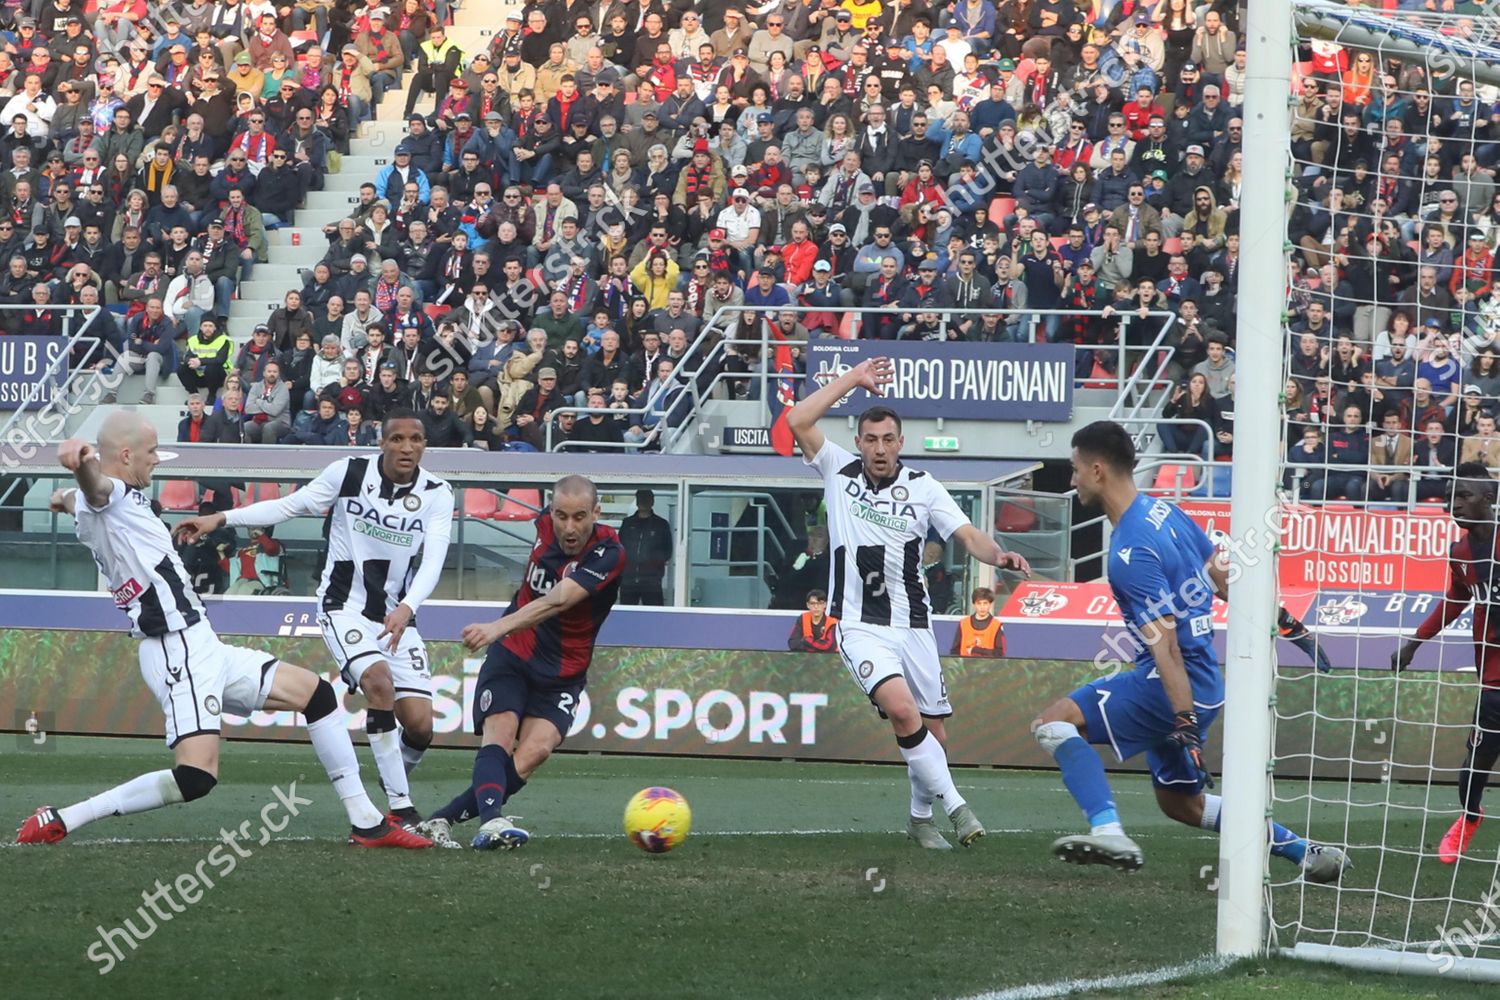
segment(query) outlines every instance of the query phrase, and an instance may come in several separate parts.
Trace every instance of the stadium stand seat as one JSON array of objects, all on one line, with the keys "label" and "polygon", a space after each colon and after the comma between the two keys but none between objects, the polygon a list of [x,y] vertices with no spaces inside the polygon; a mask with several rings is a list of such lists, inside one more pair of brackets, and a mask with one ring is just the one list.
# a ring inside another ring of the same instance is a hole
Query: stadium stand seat
[{"label": "stadium stand seat", "polygon": [[162,485],[158,498],[164,511],[178,513],[188,512],[195,513],[198,509],[197,485],[191,480],[166,480]]},{"label": "stadium stand seat", "polygon": [[469,518],[486,520],[495,518],[500,506],[499,499],[493,491],[471,487],[463,490],[463,515]]},{"label": "stadium stand seat", "polygon": [[506,492],[504,503],[491,519],[499,521],[527,521],[534,520],[542,505],[541,491],[532,489],[521,489]]},{"label": "stadium stand seat", "polygon": [[1180,488],[1183,492],[1197,487],[1197,478],[1195,468],[1189,465],[1165,464],[1159,468],[1150,492],[1165,495],[1174,494]]}]

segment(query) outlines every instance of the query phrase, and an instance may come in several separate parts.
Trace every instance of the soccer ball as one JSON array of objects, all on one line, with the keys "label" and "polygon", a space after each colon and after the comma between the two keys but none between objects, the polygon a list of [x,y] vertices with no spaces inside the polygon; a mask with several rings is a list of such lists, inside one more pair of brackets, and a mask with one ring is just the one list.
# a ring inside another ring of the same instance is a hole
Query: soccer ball
[{"label": "soccer ball", "polygon": [[639,848],[649,853],[664,853],[678,847],[685,839],[691,827],[691,809],[683,796],[674,790],[666,787],[650,787],[639,792],[630,799],[624,812],[624,828],[626,833]]}]

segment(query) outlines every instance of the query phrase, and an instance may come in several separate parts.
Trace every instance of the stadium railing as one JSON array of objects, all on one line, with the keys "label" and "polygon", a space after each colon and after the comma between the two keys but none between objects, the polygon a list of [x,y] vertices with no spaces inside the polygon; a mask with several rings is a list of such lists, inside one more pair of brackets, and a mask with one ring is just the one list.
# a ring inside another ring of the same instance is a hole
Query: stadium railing
[{"label": "stadium railing", "polygon": [[[805,381],[808,373],[775,371],[770,362],[771,352],[781,344],[763,323],[757,325],[757,337],[732,336],[725,332],[742,325],[740,318],[747,314],[793,313],[797,315],[829,313],[829,309],[790,304],[776,307],[737,305],[722,308],[688,345],[687,357],[701,357],[698,367],[680,376],[691,405],[678,414],[679,398],[664,408],[594,409],[579,406],[558,408],[553,414],[569,413],[581,418],[600,413],[659,418],[642,442],[589,443],[587,447],[607,450],[634,451],[657,447],[671,453],[691,430],[702,407],[714,398],[720,385],[756,382],[759,400],[768,400],[778,380]],[[1171,389],[1164,377],[1174,358],[1174,350],[1167,342],[1176,323],[1176,314],[1167,310],[1133,311],[1106,310],[1078,311],[1055,309],[999,310],[955,307],[946,309],[911,308],[912,313],[937,313],[942,330],[956,316],[1015,315],[1033,338],[1044,317],[1055,316],[1073,319],[1088,316],[1119,319],[1120,331],[1116,341],[1108,344],[1073,344],[1076,353],[1114,353],[1114,372],[1094,370],[1087,376],[1074,376],[1075,386],[1120,386],[1121,402],[1129,404],[1130,412],[1111,415],[1121,421],[1154,419],[1140,415],[1161,407],[1162,398],[1151,394]],[[755,370],[740,372],[718,371],[705,383],[698,376],[702,371],[723,364],[730,347],[757,349],[759,362]],[[1159,330],[1147,345],[1128,344],[1131,324],[1160,322]],[[850,307],[836,311],[850,314],[887,313],[891,310],[868,307]],[[847,338],[818,336],[809,342],[836,343]],[[553,450],[553,424],[549,423],[545,439],[548,450]],[[984,343],[1034,343],[1035,339]],[[669,412],[675,413],[671,426],[663,427]],[[1141,357],[1132,367],[1127,363],[1137,352]],[[565,442],[558,442],[558,450],[568,450]],[[1129,367],[1129,374],[1122,379],[1120,373]]]}]

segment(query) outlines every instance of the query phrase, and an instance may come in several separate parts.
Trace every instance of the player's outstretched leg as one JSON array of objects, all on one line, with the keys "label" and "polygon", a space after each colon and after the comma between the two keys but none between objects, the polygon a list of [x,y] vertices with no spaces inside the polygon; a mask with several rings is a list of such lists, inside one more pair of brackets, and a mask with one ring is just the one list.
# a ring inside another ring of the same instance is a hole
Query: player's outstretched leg
[{"label": "player's outstretched leg", "polygon": [[[1273,820],[1268,820],[1268,839],[1271,856],[1287,860],[1300,868],[1306,881],[1322,884],[1336,884],[1352,865],[1344,851],[1338,847],[1312,842]],[[1159,787],[1157,794],[1165,814],[1182,822],[1216,832],[1221,830],[1222,797],[1212,794],[1203,794],[1196,799],[1175,795],[1171,798],[1182,800],[1173,807],[1162,799],[1169,794]]]},{"label": "player's outstretched leg", "polygon": [[[24,820],[18,831],[16,841],[25,844],[48,844],[60,842],[67,834],[104,817],[129,815],[199,798],[207,794],[216,784],[216,774],[189,764],[179,764],[173,768],[143,774],[83,801],[58,809],[45,805]],[[177,745],[179,750],[190,742],[217,743],[219,737],[215,734],[187,738]]]},{"label": "player's outstretched leg", "polygon": [[1109,786],[1101,758],[1083,737],[1081,712],[1075,702],[1065,698],[1048,708],[1032,725],[1032,732],[1041,747],[1052,756],[1060,768],[1065,786],[1090,824],[1090,833],[1059,838],[1052,846],[1052,853],[1065,862],[1082,865],[1100,864],[1121,870],[1134,871],[1143,866],[1144,858],[1139,846],[1125,834]]}]

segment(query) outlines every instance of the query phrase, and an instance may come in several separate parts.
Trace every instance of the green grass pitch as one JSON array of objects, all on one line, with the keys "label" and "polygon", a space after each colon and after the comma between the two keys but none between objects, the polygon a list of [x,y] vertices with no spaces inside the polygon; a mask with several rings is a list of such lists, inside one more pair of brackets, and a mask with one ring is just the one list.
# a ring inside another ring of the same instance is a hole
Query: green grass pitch
[{"label": "green grass pitch", "polygon": [[[1213,950],[1215,897],[1207,888],[1217,851],[1213,839],[1160,818],[1144,779],[1115,778],[1122,814],[1147,853],[1147,867],[1135,876],[1060,865],[1046,851],[1053,837],[1079,828],[1074,808],[1053,774],[966,769],[957,775],[960,787],[993,833],[971,850],[919,854],[898,833],[907,805],[904,770],[879,766],[559,755],[541,771],[511,809],[536,838],[519,853],[359,851],[345,846],[343,814],[307,746],[234,742],[225,747],[218,789],[204,802],[94,824],[58,846],[0,849],[0,884],[7,889],[0,952],[10,995],[145,997],[373,997],[438,994],[530,997],[895,998],[958,997],[1068,979],[1115,976],[1188,962]],[[0,812],[14,824],[38,804],[62,805],[171,760],[158,741],[56,737],[49,753],[24,749],[23,737],[0,736]],[[1395,979],[1272,959],[1160,985],[1095,991],[1089,996],[1257,998],[1493,997],[1495,988],[1427,978]],[[630,794],[649,784],[671,784],[694,806],[694,832],[680,850],[660,857],[641,853],[620,833],[621,813]],[[202,866],[216,883],[144,938],[105,974],[87,950],[128,916],[141,931],[142,893]],[[262,810],[293,782],[307,805],[264,847],[252,842],[227,874],[208,863],[221,828],[260,827]],[[419,806],[435,807],[467,782],[471,753],[436,750],[413,777]],[[1389,863],[1358,866],[1354,879],[1393,878]],[[1355,834],[1378,840],[1380,819],[1372,817]],[[373,767],[360,747],[367,783]]]}]

